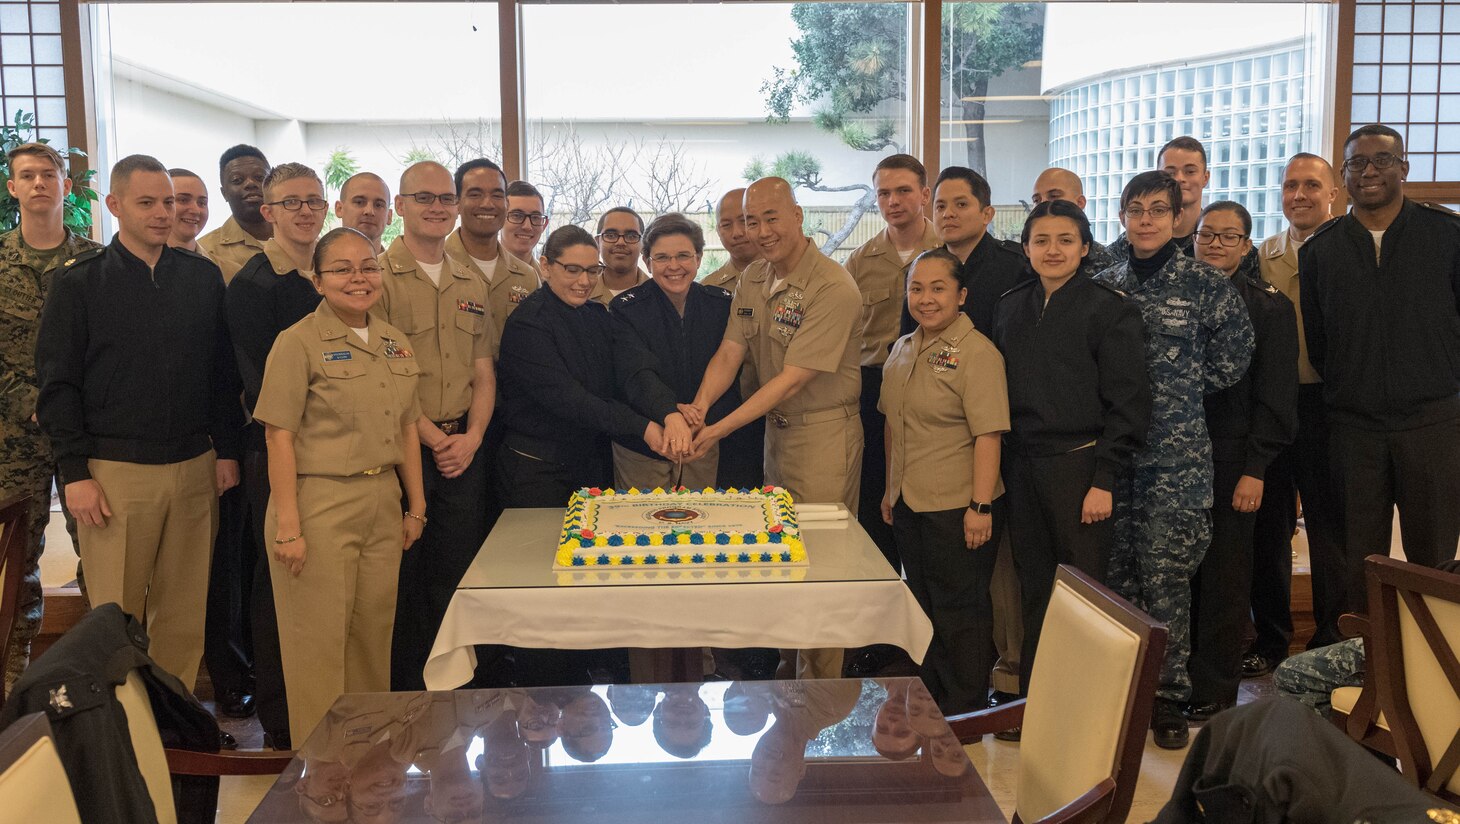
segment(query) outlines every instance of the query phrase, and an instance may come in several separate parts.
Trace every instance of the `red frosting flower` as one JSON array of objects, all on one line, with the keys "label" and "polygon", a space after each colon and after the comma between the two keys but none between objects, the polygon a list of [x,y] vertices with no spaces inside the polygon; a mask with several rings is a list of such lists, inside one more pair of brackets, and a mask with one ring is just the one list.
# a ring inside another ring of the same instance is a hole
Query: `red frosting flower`
[{"label": "red frosting flower", "polygon": [[778,533],[782,532],[782,525],[778,524],[774,524],[769,528],[768,532],[773,533]]},{"label": "red frosting flower", "polygon": [[597,487],[593,487],[588,489],[588,494],[591,496],[597,496],[601,495],[602,490]]},{"label": "red frosting flower", "polygon": [[590,539],[595,538],[595,533],[591,530],[584,530],[580,533],[583,538]]}]

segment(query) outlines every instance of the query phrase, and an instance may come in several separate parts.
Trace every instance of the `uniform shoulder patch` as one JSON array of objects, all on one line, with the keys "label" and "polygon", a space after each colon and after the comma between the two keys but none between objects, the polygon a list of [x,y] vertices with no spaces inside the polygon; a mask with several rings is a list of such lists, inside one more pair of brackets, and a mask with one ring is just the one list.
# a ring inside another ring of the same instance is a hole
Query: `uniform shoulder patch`
[{"label": "uniform shoulder patch", "polygon": [[714,297],[728,300],[732,300],[734,296],[731,291],[719,286],[705,286],[705,293]]},{"label": "uniform shoulder patch", "polygon": [[63,261],[58,269],[64,271],[76,265],[81,264],[99,257],[105,252],[106,247],[102,246],[98,246],[81,252]]}]

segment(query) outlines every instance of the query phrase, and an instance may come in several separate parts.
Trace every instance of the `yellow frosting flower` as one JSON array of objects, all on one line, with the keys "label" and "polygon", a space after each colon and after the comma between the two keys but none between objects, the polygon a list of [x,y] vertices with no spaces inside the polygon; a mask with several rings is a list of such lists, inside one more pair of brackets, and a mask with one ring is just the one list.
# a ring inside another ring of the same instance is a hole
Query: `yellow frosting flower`
[{"label": "yellow frosting flower", "polygon": [[596,547],[604,547],[608,545],[607,538],[604,536],[599,536],[594,539],[593,544]]},{"label": "yellow frosting flower", "polygon": [[649,544],[652,546],[661,546],[663,543],[663,536],[658,533],[651,533],[649,537]]},{"label": "yellow frosting flower", "polygon": [[729,537],[729,545],[741,545],[744,543],[742,534],[737,533],[732,533]]},{"label": "yellow frosting flower", "polygon": [[665,490],[661,487],[657,487],[652,490],[652,494],[661,495],[665,494]]},{"label": "yellow frosting flower", "polygon": [[676,544],[686,545],[691,542],[691,536],[687,533],[681,533],[676,536]]},{"label": "yellow frosting flower", "polygon": [[622,559],[617,555],[610,555],[609,560],[609,565],[620,565]]},{"label": "yellow frosting flower", "polygon": [[756,533],[756,540],[758,543],[767,544],[770,540],[770,535],[766,532],[763,531]]}]

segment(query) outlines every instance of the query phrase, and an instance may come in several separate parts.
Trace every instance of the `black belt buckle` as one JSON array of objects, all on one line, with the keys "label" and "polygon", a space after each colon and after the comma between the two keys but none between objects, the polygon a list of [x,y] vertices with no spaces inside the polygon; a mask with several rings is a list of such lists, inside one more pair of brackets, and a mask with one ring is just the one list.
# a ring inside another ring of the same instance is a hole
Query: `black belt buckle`
[{"label": "black belt buckle", "polygon": [[789,422],[785,415],[776,411],[772,411],[769,415],[771,422],[778,428],[783,429],[789,427]]}]

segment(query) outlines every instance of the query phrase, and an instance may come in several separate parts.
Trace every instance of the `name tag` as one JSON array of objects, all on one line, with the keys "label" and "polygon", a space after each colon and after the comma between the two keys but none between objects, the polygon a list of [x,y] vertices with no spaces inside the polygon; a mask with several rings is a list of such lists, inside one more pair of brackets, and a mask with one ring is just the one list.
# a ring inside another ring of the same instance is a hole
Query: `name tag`
[{"label": "name tag", "polygon": [[352,352],[348,350],[341,350],[339,351],[327,352],[323,354],[323,361],[328,362],[352,360]]},{"label": "name tag", "polygon": [[458,300],[458,310],[483,317],[485,313],[484,305],[470,300]]},{"label": "name tag", "polygon": [[737,309],[737,317],[752,318],[754,317],[754,309],[751,307],[742,307]]}]

